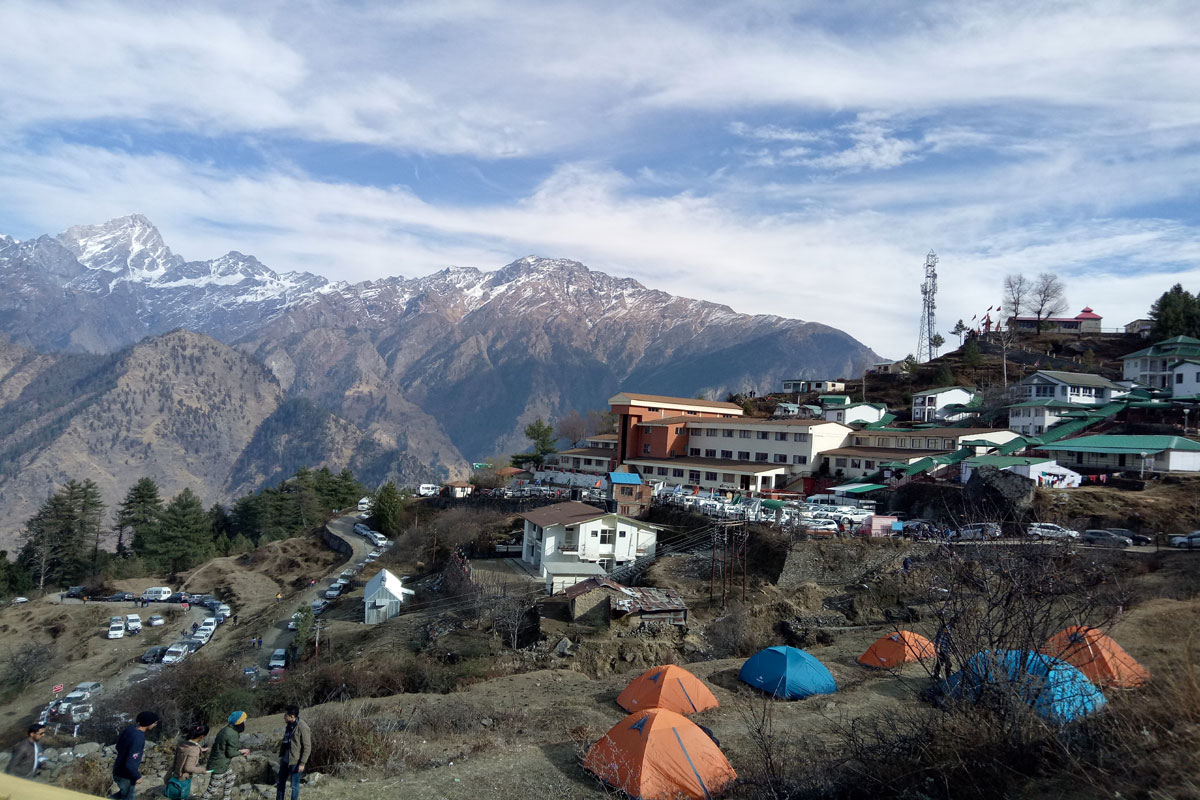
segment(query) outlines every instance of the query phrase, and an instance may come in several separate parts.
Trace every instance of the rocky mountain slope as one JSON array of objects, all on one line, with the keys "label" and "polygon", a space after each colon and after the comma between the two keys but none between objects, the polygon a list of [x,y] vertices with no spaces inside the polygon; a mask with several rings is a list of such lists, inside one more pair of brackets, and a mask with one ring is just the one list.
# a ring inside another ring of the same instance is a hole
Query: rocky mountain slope
[{"label": "rocky mountain slope", "polygon": [[375,481],[389,475],[415,482],[432,474],[418,462],[379,443],[364,430],[302,400],[289,400],[271,373],[255,360],[209,337],[178,330],[111,354],[38,354],[0,341],[0,504],[6,512],[0,523],[0,547],[9,547],[21,525],[56,487],[73,478],[90,478],[99,485],[105,503],[114,507],[138,478],[150,475],[168,497],[190,486],[206,503],[228,500],[288,476],[302,465],[324,464],[335,470],[346,466]]},{"label": "rocky mountain slope", "polygon": [[[677,297],[595,271],[573,261],[526,257],[494,272],[455,267],[416,279],[397,277],[349,285],[306,273],[276,273],[252,257],[234,252],[210,261],[187,261],[172,252],[146,218],[135,215],[24,242],[0,237],[0,330],[17,345],[41,352],[110,353],[144,338],[181,327],[211,335],[263,363],[278,382],[283,398],[308,400],[365,432],[385,450],[400,450],[447,474],[461,474],[465,461],[524,449],[523,426],[536,417],[553,418],[571,409],[598,408],[619,388],[667,394],[724,397],[730,391],[771,390],[784,378],[859,375],[875,354],[847,334],[824,325],[771,316],[738,314],[725,305]],[[245,475],[261,475],[270,468],[262,463]]]}]

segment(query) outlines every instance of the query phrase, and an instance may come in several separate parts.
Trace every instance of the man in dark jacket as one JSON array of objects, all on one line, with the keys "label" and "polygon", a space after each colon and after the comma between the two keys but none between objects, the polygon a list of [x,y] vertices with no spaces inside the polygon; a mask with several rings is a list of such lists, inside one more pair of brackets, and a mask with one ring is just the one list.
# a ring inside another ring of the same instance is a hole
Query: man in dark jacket
[{"label": "man in dark jacket", "polygon": [[114,800],[134,800],[136,786],[142,779],[140,768],[145,749],[146,733],[158,724],[159,718],[157,714],[151,711],[142,711],[137,716],[134,723],[121,733],[116,746],[116,756],[113,769],[113,777],[118,787]]},{"label": "man in dark jacket", "polygon": [[26,739],[15,745],[12,751],[11,759],[4,772],[8,774],[24,778],[33,778],[36,772],[40,758],[41,749],[40,742],[45,733],[45,725],[38,722],[29,726]]},{"label": "man in dark jacket", "polygon": [[248,715],[243,711],[235,711],[230,714],[227,720],[228,724],[215,737],[209,756],[208,769],[213,773],[201,800],[210,800],[220,789],[224,800],[230,800],[236,781],[236,776],[231,764],[232,759],[239,755],[248,755],[250,751],[240,747],[240,736],[244,729]]},{"label": "man in dark jacket", "polygon": [[290,779],[291,787],[291,800],[298,800],[300,785],[312,748],[311,731],[306,722],[300,719],[300,709],[298,705],[287,705],[284,713],[285,729],[280,748],[280,757],[276,796],[277,800],[285,800],[286,787]]}]

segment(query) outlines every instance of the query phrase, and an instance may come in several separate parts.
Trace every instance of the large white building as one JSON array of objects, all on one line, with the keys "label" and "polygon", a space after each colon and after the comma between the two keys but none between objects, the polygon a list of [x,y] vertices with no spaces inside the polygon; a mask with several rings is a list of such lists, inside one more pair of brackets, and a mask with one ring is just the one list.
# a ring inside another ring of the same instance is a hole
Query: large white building
[{"label": "large white building", "polygon": [[1009,429],[1025,435],[1038,435],[1057,424],[1094,408],[1094,406],[1060,400],[1053,398],[1042,398],[1009,405]]},{"label": "large white building", "polygon": [[1184,359],[1200,358],[1200,339],[1184,336],[1177,336],[1156,343],[1122,357],[1124,380],[1134,381],[1145,386],[1162,389],[1173,389],[1174,373],[1171,366]]},{"label": "large white building", "polygon": [[1046,370],[1040,370],[1024,378],[1016,387],[1017,395],[1024,401],[1051,399],[1082,405],[1096,406],[1108,404],[1111,400],[1128,393],[1128,388],[1096,374]]},{"label": "large white building", "polygon": [[924,459],[947,455],[965,446],[972,446],[972,455],[984,455],[994,450],[995,446],[1017,438],[1018,434],[1007,429],[987,428],[889,428],[867,429],[853,432],[845,446],[828,450],[821,455],[824,470],[831,476],[843,479],[856,479],[883,469],[908,466]]},{"label": "large white building", "polygon": [[655,553],[658,527],[580,502],[565,502],[539,508],[523,514],[524,524],[522,560],[534,567],[545,580],[550,594],[592,576],[606,574],[610,569]]}]

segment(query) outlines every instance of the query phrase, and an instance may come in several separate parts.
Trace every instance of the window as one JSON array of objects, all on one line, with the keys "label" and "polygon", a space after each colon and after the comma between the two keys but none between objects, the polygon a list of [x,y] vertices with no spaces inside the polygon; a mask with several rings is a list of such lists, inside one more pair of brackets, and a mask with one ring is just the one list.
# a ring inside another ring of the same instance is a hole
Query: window
[{"label": "window", "polygon": [[665,467],[657,467],[657,474],[661,476],[667,476],[669,473],[669,469]]},{"label": "window", "polygon": [[807,442],[809,439],[809,433],[793,433],[792,438],[794,442]]},{"label": "window", "polygon": [[592,464],[592,459],[588,458],[584,458],[583,461],[584,465],[589,466],[593,465]]},{"label": "window", "polygon": [[675,434],[677,435],[681,435],[685,432],[685,428],[681,426],[675,428]]},{"label": "window", "polygon": [[729,450],[722,450],[720,457],[726,459],[733,459],[733,451]]},{"label": "window", "polygon": [[765,431],[756,431],[756,438],[760,440],[765,440],[769,438],[769,432]]},{"label": "window", "polygon": [[689,455],[692,456],[699,457],[701,453],[700,448],[689,448]]},{"label": "window", "polygon": [[938,439],[929,438],[925,440],[926,448],[932,450],[937,449],[938,445]]},{"label": "window", "polygon": [[882,447],[892,447],[892,442],[891,437],[880,437],[877,441],[877,446]]},{"label": "window", "polygon": [[850,463],[850,467],[856,469],[861,469],[861,463],[860,459],[851,459]]},{"label": "window", "polygon": [[863,464],[864,468],[870,470],[875,468],[875,462],[872,460],[864,460]]},{"label": "window", "polygon": [[835,458],[835,466],[842,468],[846,467],[847,462],[847,458]]},{"label": "window", "polygon": [[722,473],[722,481],[725,483],[731,484],[735,483],[736,479],[735,475],[731,473]]},{"label": "window", "polygon": [[688,479],[690,483],[694,484],[698,484],[700,481],[700,477],[701,473],[697,470],[689,470],[688,475]]},{"label": "window", "polygon": [[647,411],[652,412],[659,412],[661,408],[655,407],[649,407],[648,406]]},{"label": "window", "polygon": [[856,446],[864,446],[868,444],[867,437],[855,436],[853,439],[853,444]]},{"label": "window", "polygon": [[746,461],[750,460],[750,451],[738,451],[738,459],[741,460]]},{"label": "window", "polygon": [[717,481],[717,472],[707,471],[704,474],[704,480],[709,481]]},{"label": "window", "polygon": [[622,486],[620,492],[621,496],[629,497],[633,495],[633,491],[632,487],[626,486]]},{"label": "window", "polygon": [[698,416],[698,412],[694,411],[685,411],[685,415],[689,415]]},{"label": "window", "polygon": [[942,445],[944,449],[954,449],[954,439],[942,439]]},{"label": "window", "polygon": [[733,438],[734,434],[733,429],[722,429],[721,433],[724,438]]},{"label": "window", "polygon": [[613,544],[615,541],[615,530],[611,529],[602,529],[600,532],[599,542],[601,545],[608,544]]},{"label": "window", "polygon": [[755,461],[762,462],[767,462],[769,457],[768,453],[762,452],[755,452]]},{"label": "window", "polygon": [[684,469],[672,469],[672,477],[679,478],[683,478],[684,474]]},{"label": "window", "polygon": [[646,455],[650,454],[651,450],[651,445],[647,443],[648,444],[643,444],[643,454],[647,454]]},{"label": "window", "polygon": [[803,455],[793,455],[793,464],[802,465],[807,464],[807,456]]},{"label": "window", "polygon": [[704,453],[705,457],[712,458],[716,457],[716,449],[705,449]]},{"label": "window", "polygon": [[1176,384],[1181,384],[1183,383],[1183,379],[1184,377],[1182,373],[1177,373],[1175,376],[1176,381],[1175,379]]},{"label": "window", "polygon": [[787,432],[775,432],[774,440],[779,441],[787,441]]},{"label": "window", "polygon": [[779,463],[786,464],[788,460],[786,454],[774,454],[774,462]]},{"label": "window", "polygon": [[903,437],[898,437],[896,446],[899,448],[906,448],[908,445],[907,438]]},{"label": "window", "polygon": [[737,433],[739,433],[739,438],[751,438],[751,431],[747,430],[741,430]]},{"label": "window", "polygon": [[709,437],[715,437],[718,433],[718,429],[705,429],[705,435]]}]

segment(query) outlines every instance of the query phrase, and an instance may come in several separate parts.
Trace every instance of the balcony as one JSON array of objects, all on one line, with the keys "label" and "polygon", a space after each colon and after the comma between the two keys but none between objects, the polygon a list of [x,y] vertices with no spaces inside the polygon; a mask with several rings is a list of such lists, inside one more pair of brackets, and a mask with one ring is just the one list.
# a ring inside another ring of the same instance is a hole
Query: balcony
[{"label": "balcony", "polygon": [[569,544],[562,547],[559,552],[569,555],[578,555],[579,551],[579,548],[577,544]]}]

